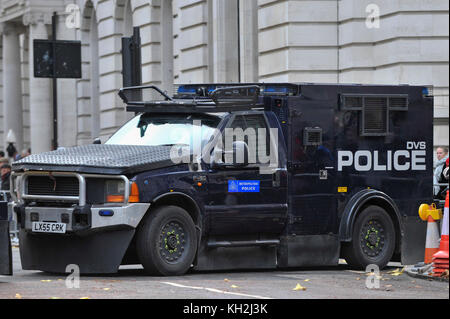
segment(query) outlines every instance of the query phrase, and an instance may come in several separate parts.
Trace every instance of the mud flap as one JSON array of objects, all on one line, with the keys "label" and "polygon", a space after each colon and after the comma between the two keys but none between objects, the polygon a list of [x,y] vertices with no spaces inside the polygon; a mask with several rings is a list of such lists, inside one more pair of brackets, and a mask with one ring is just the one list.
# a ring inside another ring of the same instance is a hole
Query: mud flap
[{"label": "mud flap", "polygon": [[403,221],[404,225],[404,235],[402,239],[401,248],[401,261],[403,265],[412,265],[418,262],[423,262],[424,260],[426,233],[427,223],[420,220],[418,216],[412,216],[410,217],[405,217]]},{"label": "mud flap", "polygon": [[127,249],[135,233],[135,229],[115,230],[111,230],[93,233],[81,236],[76,235],[42,234],[32,234],[22,229],[19,233],[20,245],[20,256],[23,270],[38,270],[56,273],[66,273],[66,267],[71,264],[78,265],[81,274],[89,274],[116,273],[119,267]]},{"label": "mud flap", "polygon": [[9,233],[9,222],[6,220],[0,220],[0,275],[12,275],[12,255],[10,238]]}]

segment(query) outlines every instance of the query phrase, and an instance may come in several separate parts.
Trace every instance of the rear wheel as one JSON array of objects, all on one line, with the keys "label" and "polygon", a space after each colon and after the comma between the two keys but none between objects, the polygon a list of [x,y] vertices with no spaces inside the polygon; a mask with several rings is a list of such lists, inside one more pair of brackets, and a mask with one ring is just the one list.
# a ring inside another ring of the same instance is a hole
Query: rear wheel
[{"label": "rear wheel", "polygon": [[147,216],[138,230],[137,239],[137,251],[139,259],[147,272],[154,275],[162,275],[166,276],[175,275],[182,275],[190,268],[195,256],[197,243],[195,226],[191,217],[184,209],[176,206],[164,206],[157,208]]},{"label": "rear wheel", "polygon": [[368,265],[373,264],[377,265],[380,269],[384,268],[391,259],[393,255],[395,248],[396,237],[395,230],[392,220],[386,211],[380,207],[376,206],[367,206],[357,218],[353,229],[352,242],[343,244],[343,254],[348,264],[354,268],[361,269],[365,269]]}]

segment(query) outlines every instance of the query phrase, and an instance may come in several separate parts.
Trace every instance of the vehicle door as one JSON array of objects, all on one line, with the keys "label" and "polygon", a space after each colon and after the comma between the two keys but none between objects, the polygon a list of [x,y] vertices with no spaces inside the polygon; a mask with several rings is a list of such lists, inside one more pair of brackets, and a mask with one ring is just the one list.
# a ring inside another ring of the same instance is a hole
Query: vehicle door
[{"label": "vehicle door", "polygon": [[[270,133],[268,122],[264,112],[237,112],[231,117],[222,134],[221,140],[222,145],[215,148],[214,163],[210,167],[208,174],[208,200],[206,207],[209,223],[210,234],[224,235],[229,234],[250,234],[273,233],[279,234],[282,230],[287,217],[287,181],[286,172],[281,168],[279,163],[275,163],[271,160],[275,154],[278,159],[278,142],[275,135]],[[248,165],[242,165],[239,161],[238,155],[233,153],[227,145],[243,141],[248,147]],[[231,152],[233,155],[232,164],[228,166],[225,156]]]}]

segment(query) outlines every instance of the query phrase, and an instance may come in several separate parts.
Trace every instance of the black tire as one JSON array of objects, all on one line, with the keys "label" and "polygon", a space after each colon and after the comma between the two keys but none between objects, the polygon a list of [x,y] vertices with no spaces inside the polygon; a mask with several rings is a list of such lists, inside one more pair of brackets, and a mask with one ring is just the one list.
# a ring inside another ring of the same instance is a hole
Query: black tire
[{"label": "black tire", "polygon": [[377,265],[380,269],[384,268],[391,259],[395,250],[396,236],[395,229],[391,218],[385,210],[378,206],[367,206],[359,215],[356,220],[353,228],[352,241],[349,243],[344,243],[342,247],[343,251],[343,256],[348,264],[353,268],[365,270],[368,265],[373,264]]},{"label": "black tire", "polygon": [[138,257],[144,268],[149,274],[154,275],[165,276],[182,275],[188,271],[194,259],[197,245],[196,232],[194,223],[190,215],[182,208],[175,206],[163,206],[157,208],[145,217],[138,230],[136,245]]}]

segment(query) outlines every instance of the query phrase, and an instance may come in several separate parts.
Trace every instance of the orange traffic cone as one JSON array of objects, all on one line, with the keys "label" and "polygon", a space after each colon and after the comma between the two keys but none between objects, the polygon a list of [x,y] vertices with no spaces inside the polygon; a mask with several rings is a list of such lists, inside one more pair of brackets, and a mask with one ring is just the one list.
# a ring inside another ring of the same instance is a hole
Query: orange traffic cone
[{"label": "orange traffic cone", "polygon": [[427,228],[426,238],[424,264],[428,264],[432,263],[433,255],[439,251],[439,232],[437,224],[433,218],[429,215],[427,221],[428,221]]},{"label": "orange traffic cone", "polygon": [[446,200],[445,202],[444,213],[442,228],[442,232],[440,244],[439,251],[433,255],[433,276],[437,277],[442,275],[445,271],[449,269],[449,209],[449,191],[447,191]]}]

